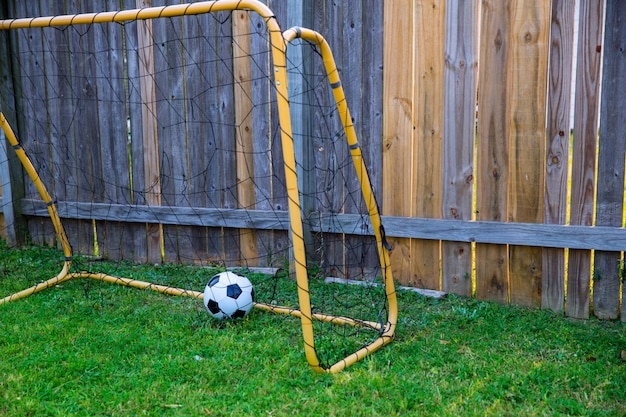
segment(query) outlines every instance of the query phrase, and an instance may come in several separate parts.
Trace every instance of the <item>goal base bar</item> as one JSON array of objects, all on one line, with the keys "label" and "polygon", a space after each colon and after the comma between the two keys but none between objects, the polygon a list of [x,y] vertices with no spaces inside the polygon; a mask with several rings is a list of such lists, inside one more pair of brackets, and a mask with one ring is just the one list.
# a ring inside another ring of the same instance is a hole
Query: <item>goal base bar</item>
[{"label": "goal base bar", "polygon": [[[66,272],[70,265],[66,265],[60,274],[50,279],[0,299],[0,305],[6,304],[21,299],[71,280],[87,278],[134,288],[149,290],[168,295],[203,299],[203,293],[195,290],[167,286],[144,281],[108,275],[103,273],[81,272]],[[315,371],[334,373],[338,372],[355,363],[389,343],[393,340],[393,335],[389,335],[389,326],[383,326],[379,323],[359,320],[341,316],[319,313],[313,313],[312,319],[339,325],[348,325],[358,327],[368,328],[381,333],[379,337],[366,346],[327,368],[320,367]],[[303,314],[299,309],[265,303],[254,302],[254,307],[260,310],[273,313],[288,315],[301,319]]]}]

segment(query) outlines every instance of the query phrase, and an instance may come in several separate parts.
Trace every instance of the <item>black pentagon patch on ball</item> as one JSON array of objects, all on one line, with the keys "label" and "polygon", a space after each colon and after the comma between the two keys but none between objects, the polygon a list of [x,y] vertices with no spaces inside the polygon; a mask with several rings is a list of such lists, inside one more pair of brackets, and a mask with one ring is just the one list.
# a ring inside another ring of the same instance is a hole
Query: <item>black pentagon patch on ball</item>
[{"label": "black pentagon patch on ball", "polygon": [[209,287],[212,287],[218,283],[220,279],[220,275],[216,275],[212,277],[208,284]]},{"label": "black pentagon patch on ball", "polygon": [[236,299],[242,294],[242,290],[239,285],[235,283],[227,286],[227,290],[226,292],[228,297],[235,299]]},{"label": "black pentagon patch on ball", "polygon": [[241,310],[239,309],[235,311],[231,316],[232,319],[239,319],[245,317],[246,313],[244,310]]},{"label": "black pentagon patch on ball", "polygon": [[215,300],[211,299],[210,299],[207,304],[207,307],[211,313],[216,314],[220,313],[221,311],[219,305]]}]

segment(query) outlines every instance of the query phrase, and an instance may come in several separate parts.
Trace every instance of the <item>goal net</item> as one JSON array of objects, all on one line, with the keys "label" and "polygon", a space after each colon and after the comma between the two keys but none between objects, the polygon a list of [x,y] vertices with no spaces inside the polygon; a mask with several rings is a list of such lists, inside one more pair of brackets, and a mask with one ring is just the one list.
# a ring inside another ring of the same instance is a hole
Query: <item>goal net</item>
[{"label": "goal net", "polygon": [[[48,10],[32,2],[21,2],[13,13],[24,18],[0,21],[1,53],[12,58],[1,63],[0,124],[9,146],[0,155],[0,177],[11,195],[3,194],[4,232],[62,250],[59,271],[50,271],[50,279],[0,299],[2,305],[72,279],[87,278],[200,299],[206,282],[217,271],[234,270],[254,283],[256,308],[298,317],[301,321],[306,358],[314,370],[336,372],[392,341],[397,310],[386,242],[375,197],[329,46],[317,32],[296,27],[282,33],[274,13],[258,1],[221,1],[81,14],[53,1]],[[195,265],[197,272],[184,278],[144,276],[128,273],[137,264]],[[24,182],[7,180],[24,172]]]}]

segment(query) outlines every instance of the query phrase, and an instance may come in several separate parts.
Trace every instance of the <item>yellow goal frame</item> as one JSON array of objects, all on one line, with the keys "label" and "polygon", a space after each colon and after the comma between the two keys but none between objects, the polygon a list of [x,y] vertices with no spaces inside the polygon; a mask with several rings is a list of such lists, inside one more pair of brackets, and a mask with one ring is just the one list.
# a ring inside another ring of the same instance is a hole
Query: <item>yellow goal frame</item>
[{"label": "yellow goal frame", "polygon": [[[299,309],[289,308],[255,302],[255,307],[263,310],[295,316],[301,319],[306,360],[314,371],[336,373],[393,341],[397,320],[398,310],[388,248],[385,238],[380,215],[368,176],[331,49],[325,39],[318,33],[309,29],[296,27],[282,32],[272,11],[264,4],[256,0],[221,0],[119,11],[0,20],[0,30],[117,22],[152,19],[224,11],[245,10],[255,12],[261,16],[268,27],[273,61],[273,69],[277,100],[288,200],[290,232],[293,247],[294,267],[298,289]],[[312,313],[309,292],[303,233],[288,91],[286,54],[289,43],[297,37],[317,45],[320,50],[328,78],[339,113],[376,239],[379,258],[383,274],[382,279],[387,299],[387,323],[365,322],[350,318],[316,313]],[[166,294],[202,298],[204,294],[191,290],[168,287],[147,282],[103,274],[84,272],[70,272],[72,263],[72,250],[54,202],[1,110],[0,125],[26,172],[33,182],[46,205],[65,257],[62,269],[56,276],[46,281],[1,299],[0,305],[22,298],[72,279],[89,278],[136,288],[149,289]],[[369,344],[327,368],[320,363],[315,348],[313,319],[337,324],[368,327],[378,330],[379,336]]]}]

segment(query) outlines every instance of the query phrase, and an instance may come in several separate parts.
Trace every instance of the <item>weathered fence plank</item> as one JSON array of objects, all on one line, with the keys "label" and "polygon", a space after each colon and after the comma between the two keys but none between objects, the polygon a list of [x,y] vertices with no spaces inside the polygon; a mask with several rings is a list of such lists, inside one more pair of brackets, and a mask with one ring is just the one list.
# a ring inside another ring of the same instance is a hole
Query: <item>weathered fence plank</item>
[{"label": "weathered fence plank", "polygon": [[[414,129],[412,159],[412,217],[440,218],[442,202],[442,151],[444,88],[445,2],[441,0],[415,2],[414,66],[413,81],[415,88],[414,94],[413,119]],[[415,240],[411,245],[411,269],[412,281],[421,288],[440,290],[440,242]]]},{"label": "weathered fence plank", "polygon": [[[509,151],[510,175],[508,212],[507,221],[539,223],[543,222],[544,179],[546,94],[548,67],[548,59],[550,10],[549,3],[542,0],[533,1],[515,1],[511,11],[511,53],[507,65],[510,83],[507,105],[510,109]],[[540,248],[509,245],[509,268],[510,302],[519,305],[539,307],[541,303],[542,273],[542,252]]]},{"label": "weathered fence plank", "polygon": [[[0,237],[6,240],[9,245],[16,246],[24,243],[27,239],[23,218],[19,212],[19,200],[24,197],[24,180],[20,164],[5,137],[4,132],[0,132]],[[8,59],[11,55],[11,46],[9,34],[5,32],[0,35],[0,57],[4,57],[0,62],[0,96],[1,104],[0,109],[10,123],[15,123],[17,117],[15,105],[13,67],[15,63],[13,59]],[[12,126],[15,130],[17,125]]]},{"label": "weathered fence plank", "polygon": [[[473,168],[474,147],[476,123],[476,102],[478,34],[478,20],[479,2],[475,0],[467,1],[449,0],[446,5],[446,41],[445,46],[443,140],[442,187],[442,218],[446,219],[467,221],[472,219],[472,187],[474,183]],[[442,241],[442,291],[472,296],[472,250],[471,243],[448,241]]]},{"label": "weathered fence plank", "polygon": [[[411,166],[413,123],[412,65],[414,52],[412,42],[402,41],[407,35],[413,33],[413,10],[411,2],[384,2],[384,37],[385,41],[384,52],[384,68],[394,68],[394,71],[385,71],[383,75],[384,90],[383,95],[383,112],[385,116],[383,123],[383,179],[382,212],[389,215],[410,217],[412,213],[410,204],[412,195]],[[414,284],[411,274],[411,239],[390,239],[389,243],[392,245],[391,262],[395,277],[403,284]]]},{"label": "weathered fence plank", "polygon": [[[18,104],[17,111],[19,116],[18,125],[18,138],[28,146],[30,156],[36,160],[38,165],[41,169],[40,177],[45,184],[54,184],[51,176],[50,157],[44,142],[36,139],[48,137],[46,113],[38,110],[47,107],[46,95],[46,86],[44,74],[44,62],[45,56],[43,52],[44,38],[43,30],[36,30],[31,33],[17,32],[17,40],[13,46],[17,51],[21,51],[18,66],[20,90],[25,97],[30,97],[31,101]],[[28,220],[28,229],[33,243],[54,246],[56,242],[54,232],[50,222],[41,218],[33,218]],[[16,16],[35,16],[40,14],[40,9],[38,4],[31,2],[16,2],[14,11]],[[31,181],[25,181],[25,195],[38,196],[38,192]],[[55,194],[55,189],[49,191]]]},{"label": "weathered fence plank", "polygon": [[[507,221],[507,197],[508,169],[508,114],[506,110],[507,88],[509,75],[506,70],[506,62],[510,47],[509,43],[510,21],[509,11],[510,1],[491,0],[482,2],[481,17],[481,31],[478,108],[478,151],[476,172],[478,184],[476,194],[476,220]],[[476,298],[490,300],[504,303],[508,302],[508,255],[506,245],[490,245],[476,244]]]},{"label": "weathered fence plank", "polygon": [[[324,123],[315,123],[312,131],[315,150],[315,168],[310,172],[314,174],[313,184],[315,192],[321,192],[325,189],[329,190],[328,197],[320,200],[316,198],[315,211],[331,210],[336,213],[344,212],[343,201],[343,194],[347,192],[345,183],[339,178],[326,179],[324,174],[337,169],[348,155],[340,137],[333,140],[329,138],[330,132],[337,132],[341,127],[341,119],[330,120],[330,127]],[[328,34],[328,42],[335,46],[333,53],[340,76],[343,71],[343,58],[344,42],[339,42],[343,34],[343,4],[329,0],[319,1],[315,16],[315,26],[320,28],[320,32]],[[338,277],[346,277],[344,270],[334,267],[343,264],[342,260],[346,246],[343,234],[333,236],[317,235],[315,241],[315,247],[321,246],[322,241],[326,242],[325,249],[321,254],[320,265],[327,265],[331,274]],[[331,111],[332,100],[328,93],[330,88],[323,77],[324,71],[323,62],[319,59],[315,59],[312,63],[315,80],[307,80],[309,87],[314,89],[315,99],[310,103],[315,104],[314,120],[323,120],[324,114]],[[342,84],[353,84],[355,81],[342,80]]]},{"label": "weathered fence plank", "polygon": [[[125,30],[124,37],[124,45],[127,64],[126,71],[128,82],[125,92],[125,96],[127,100],[127,123],[129,146],[129,167],[133,168],[130,174],[132,186],[129,190],[131,204],[147,205],[146,195],[144,191],[144,123],[149,122],[143,118],[149,113],[144,112],[143,93],[145,89],[142,85],[140,74],[145,73],[145,63],[144,56],[148,51],[138,49],[141,42],[145,44],[145,40],[139,40],[142,22],[129,22],[124,25]],[[127,244],[127,250],[122,252],[122,259],[127,259],[136,262],[145,262],[148,258],[148,224],[125,224],[123,241]],[[128,8],[134,8],[137,0],[127,1]]]},{"label": "weathered fence plank", "polygon": [[[365,54],[355,52],[369,49],[364,43],[364,32],[367,28],[362,21],[364,16],[371,12],[363,2],[353,2],[347,7],[342,7],[340,26],[344,29],[329,31],[338,35],[339,39],[333,39],[331,46],[335,45],[341,49],[333,52],[338,58],[343,88],[352,120],[347,121],[355,126],[359,140],[363,139],[363,132],[358,127],[362,124],[363,116],[362,100],[370,94],[365,92],[363,83],[371,66],[364,61]],[[360,278],[365,271],[374,277],[380,274],[379,269],[370,269],[379,266],[379,260],[374,245],[367,245],[368,239],[345,234],[343,238],[346,244],[339,250],[346,253],[344,257],[345,270],[343,275],[347,278]],[[357,196],[361,194],[361,187],[356,175],[346,175],[345,195],[353,195]],[[362,213],[364,209],[362,199],[347,199],[344,209],[344,213]],[[346,140],[342,136],[343,142],[344,165],[347,174],[355,173],[354,168],[350,167],[352,163]],[[366,146],[365,142],[361,142],[362,146]]]},{"label": "weathered fence plank", "polygon": [[[156,117],[158,122],[158,147],[161,193],[161,204],[169,206],[189,206],[189,158],[188,151],[189,139],[187,135],[186,110],[186,97],[184,71],[184,56],[185,46],[183,18],[154,19],[152,30],[154,60],[155,100]],[[168,262],[190,262],[189,257],[192,252],[191,231],[188,227],[182,226],[162,226],[163,240],[163,261]],[[153,1],[153,6],[167,5],[169,2]]]},{"label": "weathered fence plank", "polygon": [[[137,40],[138,56],[141,104],[141,122],[142,153],[137,154],[139,161],[143,166],[143,175],[142,182],[136,185],[142,185],[142,195],[145,199],[145,204],[152,206],[161,206],[161,184],[159,150],[159,134],[156,103],[156,88],[155,81],[151,76],[154,72],[155,66],[154,47],[152,38],[153,26],[153,20],[137,21]],[[161,225],[146,224],[146,262],[157,263],[161,262],[161,243],[163,234]],[[137,0],[137,8],[147,7],[151,6],[151,0]]]},{"label": "weathered fence plank", "polygon": [[[232,31],[234,40],[233,45],[233,75],[238,82],[234,89],[234,111],[236,134],[235,140],[236,144],[237,198],[239,208],[245,208],[253,210],[255,206],[255,189],[254,185],[255,169],[253,154],[253,147],[254,128],[252,116],[253,104],[251,100],[252,96],[252,75],[250,23],[250,13],[245,11],[236,11],[233,15]],[[239,241],[241,257],[245,260],[253,260],[258,257],[257,238],[256,232],[251,229],[239,229]]]},{"label": "weathered fence plank", "polygon": [[[593,219],[597,132],[598,125],[601,52],[604,3],[591,0],[581,0],[579,7],[579,34],[577,56],[576,86],[574,114],[571,203],[570,223],[574,225],[592,226]],[[589,317],[591,255],[590,251],[569,250],[567,299],[566,314],[571,317],[584,318]]]},{"label": "weathered fence plank", "polygon": [[[98,92],[96,88],[96,63],[91,55],[95,50],[94,31],[87,26],[83,26],[69,32],[70,54],[73,54],[71,76],[72,89],[75,93],[74,103],[75,111],[72,123],[73,134],[67,136],[68,161],[77,161],[74,166],[67,167],[72,171],[74,176],[73,181],[65,181],[66,191],[66,197],[72,200],[88,202],[93,201],[94,197],[102,195],[103,189],[102,165],[97,127],[98,126],[99,110],[96,105],[98,98]],[[93,255],[95,249],[94,245],[95,239],[93,221],[88,220],[77,222],[78,239],[74,241],[74,249],[83,254]],[[67,5],[68,9],[78,12],[86,12],[93,9],[92,4],[83,3],[76,1],[69,1]]]},{"label": "weathered fence plank", "polygon": [[[569,144],[571,96],[570,92],[572,75],[575,2],[567,0],[553,0],[552,5],[551,34],[550,45],[548,85],[546,146],[546,168],[544,218],[545,224],[565,224],[567,213],[567,187],[569,160]],[[560,312],[564,311],[565,283],[565,250],[558,248],[544,248],[542,263],[542,308]]]},{"label": "weathered fence plank", "polygon": [[[97,62],[97,84],[98,97],[107,107],[100,112],[99,129],[99,140],[102,163],[102,171],[99,175],[104,179],[104,194],[96,202],[130,203],[131,199],[131,173],[127,126],[128,112],[124,83],[125,65],[122,50],[125,35],[124,30],[125,26],[111,25],[99,25],[95,30],[95,47],[94,55]],[[96,222],[97,243],[100,255],[110,259],[123,259],[134,252],[131,228],[137,228],[120,221]],[[117,0],[108,0],[106,10],[113,10],[120,5]]]},{"label": "weathered fence plank", "polygon": [[13,205],[12,193],[13,185],[11,179],[10,167],[9,162],[8,152],[10,148],[3,131],[0,131],[0,238],[5,239],[9,245],[13,246],[17,244],[15,224],[15,213]]},{"label": "weathered fence plank", "polygon": [[[621,101],[626,90],[626,5],[623,1],[609,0],[606,4],[606,16],[603,49],[602,91],[600,117],[598,164],[597,172],[596,225],[622,227],[624,208],[624,157],[626,153],[626,106],[614,104]],[[595,316],[604,319],[617,319],[619,314],[621,273],[622,267],[622,253],[618,251],[613,252],[595,251],[594,256],[593,308]]]}]

